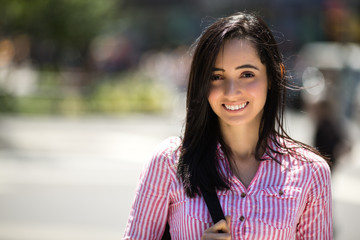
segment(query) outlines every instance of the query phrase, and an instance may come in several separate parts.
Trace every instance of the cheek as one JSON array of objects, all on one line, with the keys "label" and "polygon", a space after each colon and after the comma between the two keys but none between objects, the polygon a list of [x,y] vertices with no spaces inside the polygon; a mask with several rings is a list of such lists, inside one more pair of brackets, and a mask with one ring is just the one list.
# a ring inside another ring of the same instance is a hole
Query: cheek
[{"label": "cheek", "polygon": [[255,82],[247,87],[247,92],[252,95],[256,98],[260,99],[262,98],[266,99],[268,90],[268,86],[267,82],[261,81],[257,81],[259,82]]},{"label": "cheek", "polygon": [[208,98],[208,102],[211,108],[216,115],[220,110],[221,105],[219,104],[219,100],[221,97],[221,91],[217,88],[212,88],[210,91]]},{"label": "cheek", "polygon": [[212,86],[211,85],[208,97],[208,100],[210,104],[213,102],[215,102],[218,98],[220,94],[220,90],[219,87],[213,86]]}]

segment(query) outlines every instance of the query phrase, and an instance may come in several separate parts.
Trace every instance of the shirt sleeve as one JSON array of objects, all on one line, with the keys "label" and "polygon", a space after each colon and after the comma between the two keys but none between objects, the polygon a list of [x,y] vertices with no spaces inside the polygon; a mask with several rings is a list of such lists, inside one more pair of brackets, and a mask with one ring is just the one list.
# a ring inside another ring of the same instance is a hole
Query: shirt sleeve
[{"label": "shirt sleeve", "polygon": [[135,197],[125,231],[123,239],[161,239],[166,225],[168,212],[169,200],[169,194],[168,194],[171,182],[171,175],[169,171],[169,154],[167,150],[160,146],[155,151],[151,160],[142,172],[136,192]]},{"label": "shirt sleeve", "polygon": [[328,165],[322,158],[320,161],[312,162],[316,167],[314,170],[312,177],[312,186],[309,195],[309,199],[305,209],[300,219],[300,221],[297,227],[296,238],[297,240],[304,239],[308,240],[312,239],[314,240],[319,239],[328,240],[333,239],[332,211],[331,179],[330,169]]}]

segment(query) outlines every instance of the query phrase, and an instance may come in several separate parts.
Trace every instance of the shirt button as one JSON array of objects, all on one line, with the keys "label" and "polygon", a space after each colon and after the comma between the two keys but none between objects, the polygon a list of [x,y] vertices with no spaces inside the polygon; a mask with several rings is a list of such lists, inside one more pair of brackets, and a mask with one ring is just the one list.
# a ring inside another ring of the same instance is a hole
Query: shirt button
[{"label": "shirt button", "polygon": [[241,198],[245,198],[246,197],[246,193],[242,192],[244,193],[241,193]]},{"label": "shirt button", "polygon": [[243,217],[242,215],[239,219],[240,221],[244,221],[245,219],[244,215]]},{"label": "shirt button", "polygon": [[281,190],[280,189],[279,194],[280,196],[284,194],[285,193]]}]

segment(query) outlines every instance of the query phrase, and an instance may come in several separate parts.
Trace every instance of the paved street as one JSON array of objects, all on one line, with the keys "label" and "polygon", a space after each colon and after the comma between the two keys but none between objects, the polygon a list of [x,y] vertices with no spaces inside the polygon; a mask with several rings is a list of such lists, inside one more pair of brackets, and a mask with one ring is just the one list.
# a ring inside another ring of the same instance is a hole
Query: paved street
[{"label": "paved street", "polygon": [[[168,136],[181,134],[183,115],[178,113],[171,116],[152,116],[138,115],[127,117],[56,118],[8,117],[0,117],[0,240],[101,240],[110,240],[121,239],[125,226],[140,172],[155,146]],[[356,159],[356,154],[360,154],[360,142],[358,141],[345,161],[333,175],[334,207],[334,219],[337,239],[359,239],[360,229],[357,225],[357,218],[360,214],[360,195],[358,190],[360,185],[360,160]],[[305,142],[311,141],[313,127],[310,120],[302,115],[291,113],[288,117],[289,130],[291,135]],[[358,129],[354,127],[355,134]]]},{"label": "paved street", "polygon": [[134,116],[130,118],[102,119],[95,118],[87,119],[27,118],[0,118],[0,240],[14,239],[18,240],[85,239],[120,239],[124,230],[135,189],[141,169],[156,145],[168,136],[173,135],[179,135],[181,128],[181,122],[169,117],[164,118],[147,116]]}]

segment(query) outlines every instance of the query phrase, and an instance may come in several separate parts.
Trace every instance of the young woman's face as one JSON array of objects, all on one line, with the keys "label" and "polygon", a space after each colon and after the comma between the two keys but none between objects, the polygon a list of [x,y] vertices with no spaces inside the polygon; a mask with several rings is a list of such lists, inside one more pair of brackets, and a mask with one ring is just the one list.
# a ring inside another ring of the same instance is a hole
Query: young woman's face
[{"label": "young woman's face", "polygon": [[268,84],[266,69],[266,65],[262,64],[256,50],[250,41],[243,39],[232,39],[226,41],[218,54],[213,71],[210,90],[208,100],[211,107],[218,117],[221,124],[230,125],[236,125],[256,123],[260,122],[267,96]]}]

